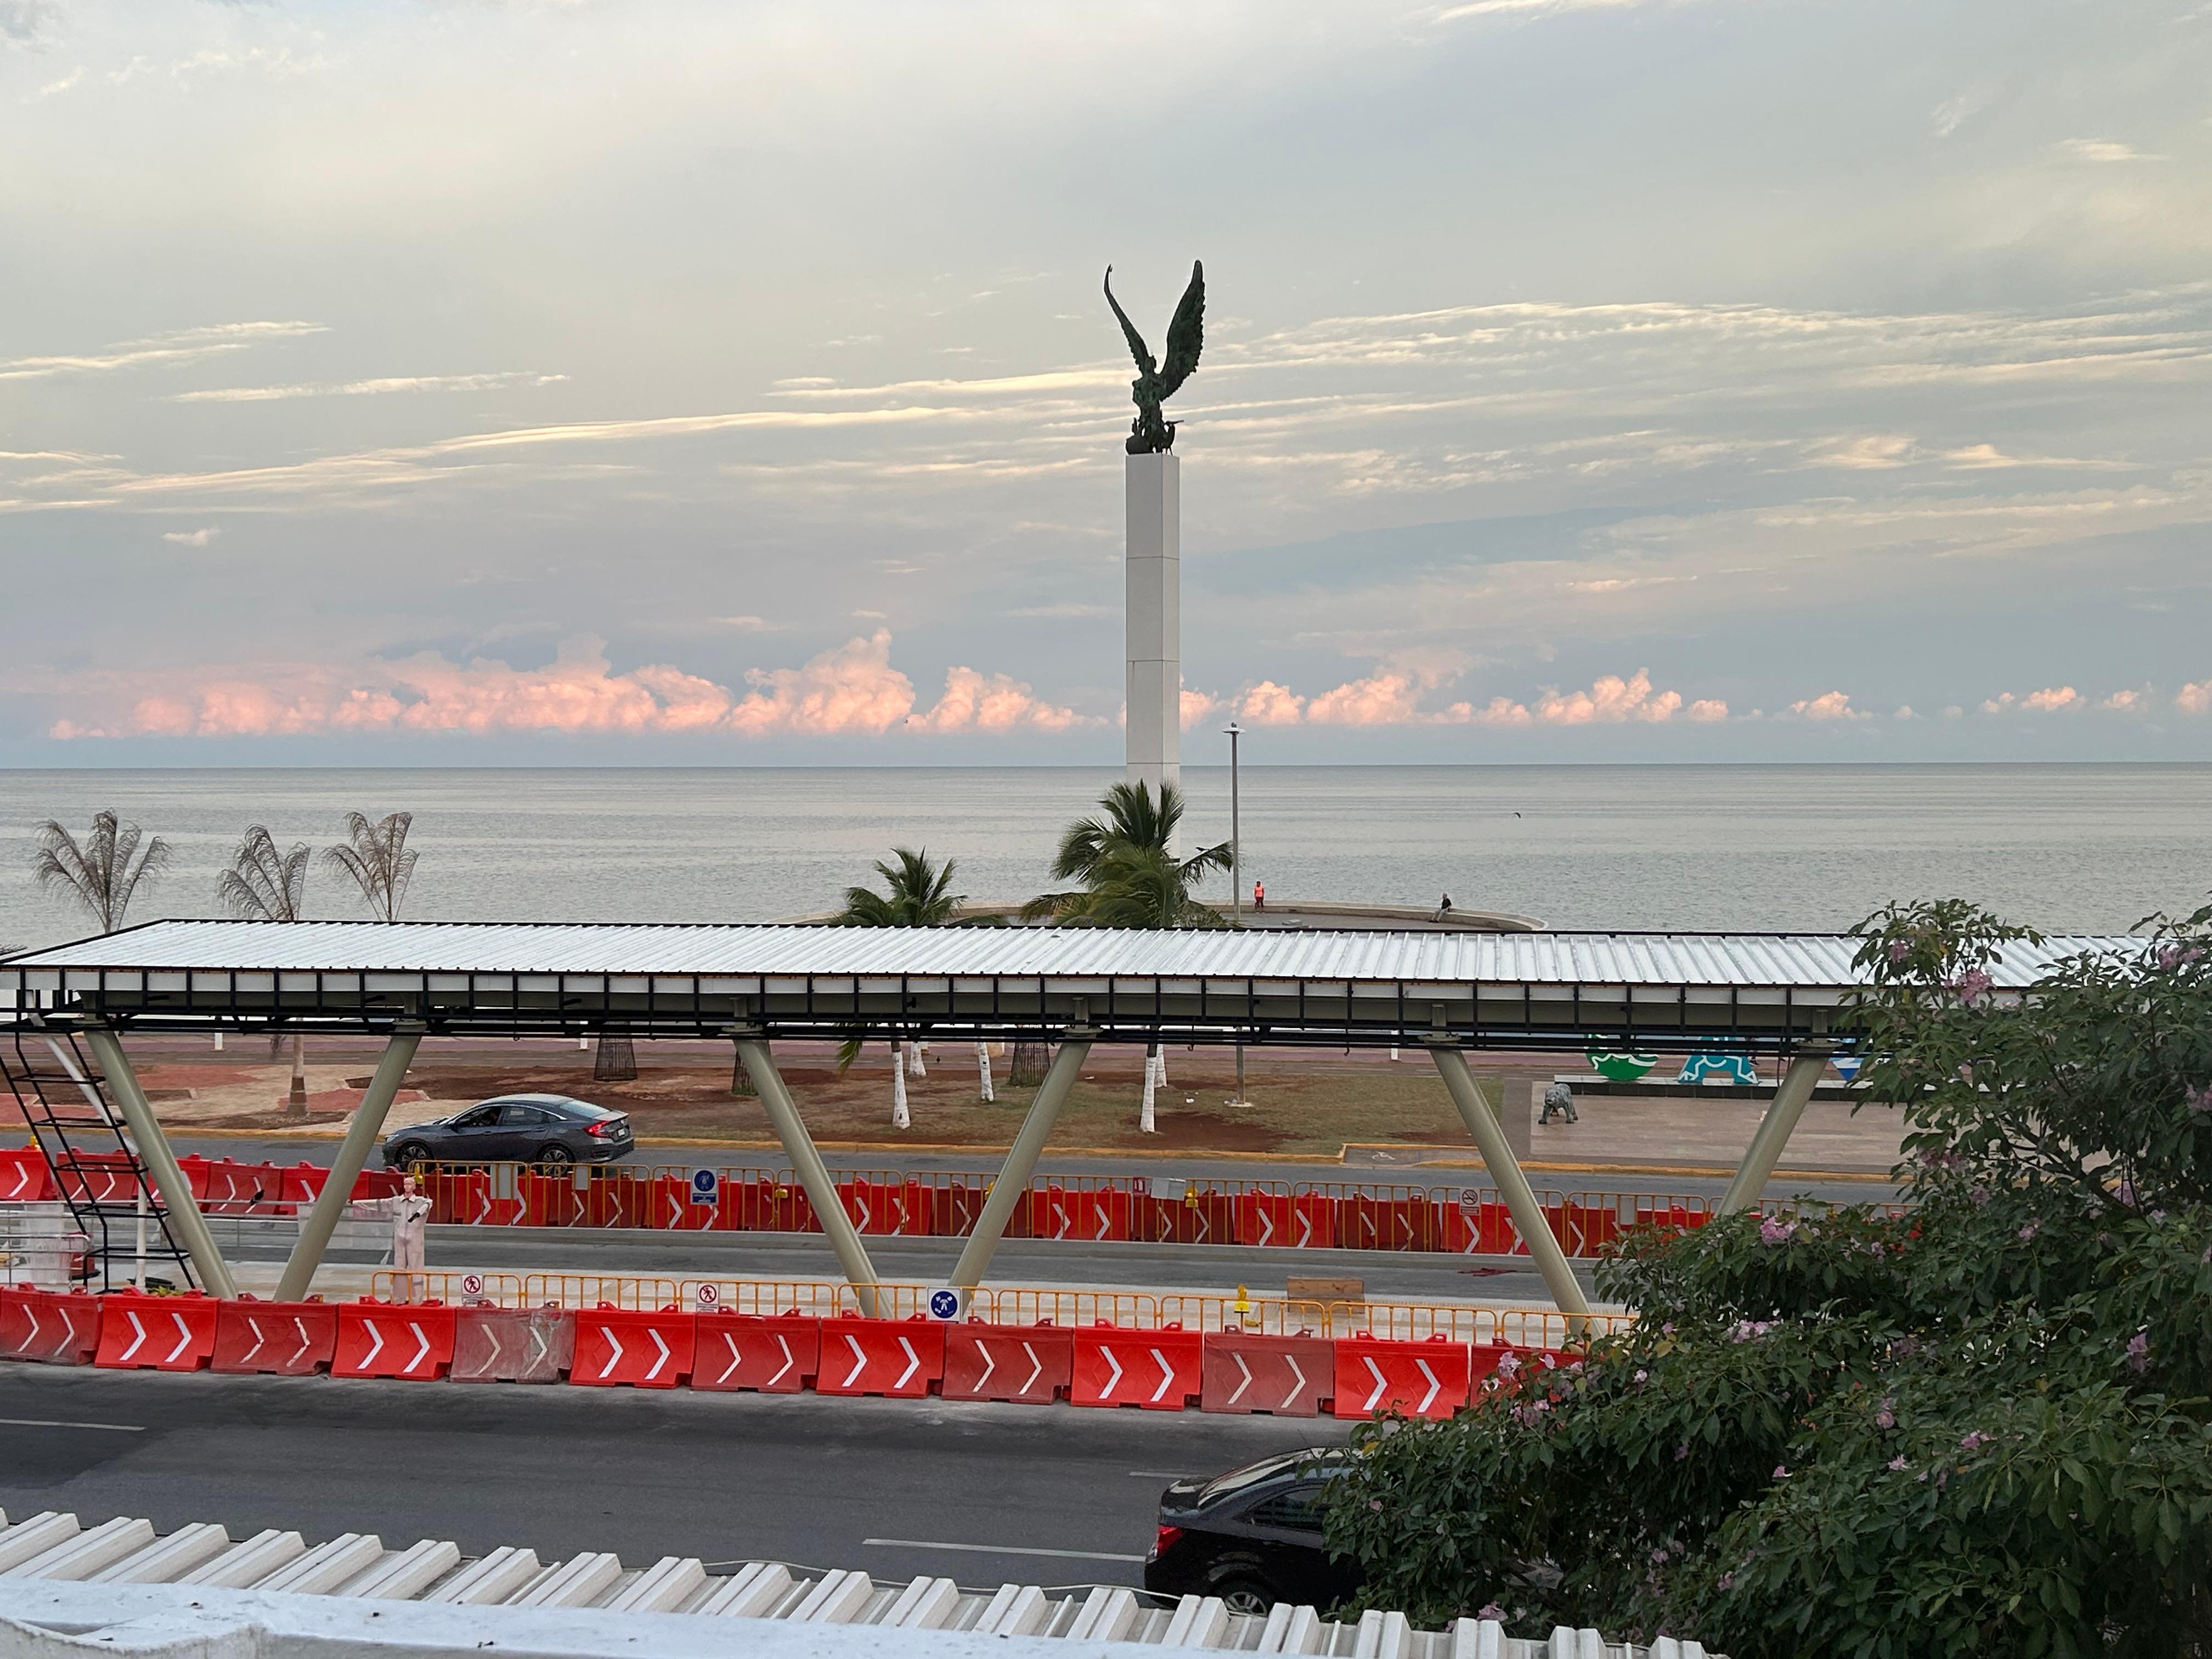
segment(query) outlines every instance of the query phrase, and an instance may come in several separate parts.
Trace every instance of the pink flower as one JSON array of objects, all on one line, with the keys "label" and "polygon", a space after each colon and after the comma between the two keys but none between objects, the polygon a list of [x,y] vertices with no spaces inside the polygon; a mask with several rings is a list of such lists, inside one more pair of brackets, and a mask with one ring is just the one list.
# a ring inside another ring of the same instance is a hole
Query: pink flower
[{"label": "pink flower", "polygon": [[1911,946],[1905,939],[1892,939],[1887,947],[1888,960],[1893,964],[1901,964],[1910,957]]},{"label": "pink flower", "polygon": [[1764,1243],[1771,1246],[1784,1244],[1793,1237],[1796,1231],[1796,1224],[1784,1222],[1775,1217],[1768,1217],[1761,1222],[1760,1237]]},{"label": "pink flower", "polygon": [[2130,1369],[2139,1374],[2148,1371],[2149,1362],[2147,1331],[2139,1331],[2130,1340],[2125,1348],[2126,1363]]},{"label": "pink flower", "polygon": [[1880,1428],[1886,1430],[1894,1427],[1893,1401],[1886,1398],[1878,1407],[1875,1420]]},{"label": "pink flower", "polygon": [[1900,1455],[1893,1459],[1887,1466],[1891,1471],[1901,1471],[1907,1467],[1907,1461],[1904,1456]]},{"label": "pink flower", "polygon": [[1663,1548],[1658,1548],[1650,1552],[1650,1560],[1654,1565],[1663,1565],[1668,1559],[1668,1552]]},{"label": "pink flower", "polygon": [[1638,1383],[1644,1383],[1648,1379],[1648,1371],[1640,1368],[1634,1372],[1633,1380]]},{"label": "pink flower", "polygon": [[1717,1588],[1724,1593],[1732,1589],[1734,1580],[1732,1571],[1723,1573],[1717,1582]]},{"label": "pink flower", "polygon": [[1772,1478],[1776,1480],[1786,1480],[1791,1478],[1790,1471],[1784,1465],[1778,1465],[1773,1472]]},{"label": "pink flower", "polygon": [[2212,1084],[2209,1084],[2185,1095],[2185,1103],[2190,1110],[2201,1115],[2212,1114]]},{"label": "pink flower", "polygon": [[1521,1362],[1516,1355],[1509,1352],[1499,1361],[1496,1369],[1498,1375],[1510,1378],[1521,1370]]},{"label": "pink flower", "polygon": [[1379,1512],[1382,1510],[1383,1506],[1382,1500],[1378,1499],[1370,1500],[1370,1507],[1371,1511]]},{"label": "pink flower", "polygon": [[1991,1437],[1979,1431],[1972,1431],[1959,1442],[1960,1449],[1970,1452],[1978,1449],[1983,1445],[1988,1443]]},{"label": "pink flower", "polygon": [[1485,1604],[1475,1614],[1475,1618],[1480,1621],[1502,1623],[1505,1618],[1505,1611],[1493,1601]]},{"label": "pink flower", "polygon": [[1675,1461],[1683,1461],[1687,1457],[1689,1449],[1686,1443],[1678,1443],[1674,1455]]},{"label": "pink flower", "polygon": [[2041,1224],[2039,1218],[2033,1218],[2019,1230],[2018,1237],[2021,1242],[2031,1241],[2039,1230]]},{"label": "pink flower", "polygon": [[1966,971],[1952,982],[1951,988],[1956,992],[1962,1004],[1971,1007],[1990,991],[1993,984],[1991,977],[1981,969],[1972,969]]}]

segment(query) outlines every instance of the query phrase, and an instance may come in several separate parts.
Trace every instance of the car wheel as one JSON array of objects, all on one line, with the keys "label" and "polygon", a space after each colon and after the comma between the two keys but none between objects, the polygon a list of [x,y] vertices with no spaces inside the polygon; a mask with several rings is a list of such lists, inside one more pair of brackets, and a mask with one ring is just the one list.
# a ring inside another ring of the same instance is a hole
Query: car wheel
[{"label": "car wheel", "polygon": [[408,1141],[396,1147],[386,1157],[386,1167],[404,1169],[433,1161],[431,1151],[424,1143]]},{"label": "car wheel", "polygon": [[574,1151],[564,1144],[554,1141],[543,1146],[538,1151],[537,1162],[542,1168],[558,1169],[574,1165],[576,1156]]},{"label": "car wheel", "polygon": [[1241,1616],[1265,1616],[1272,1610],[1278,1599],[1273,1592],[1256,1578],[1237,1575],[1211,1585],[1212,1592],[1221,1599],[1225,1613]]}]

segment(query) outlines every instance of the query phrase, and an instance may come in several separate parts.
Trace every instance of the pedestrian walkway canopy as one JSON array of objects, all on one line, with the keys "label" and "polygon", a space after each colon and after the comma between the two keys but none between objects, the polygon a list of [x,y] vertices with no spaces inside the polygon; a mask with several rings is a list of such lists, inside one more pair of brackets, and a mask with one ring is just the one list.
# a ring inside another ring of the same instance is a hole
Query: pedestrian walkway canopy
[{"label": "pedestrian walkway canopy", "polygon": [[[71,1085],[101,1105],[109,1091],[205,1285],[228,1295],[230,1279],[119,1039],[125,1031],[253,1029],[379,1032],[387,1045],[287,1265],[277,1298],[304,1297],[335,1224],[423,1036],[620,1031],[648,1037],[722,1036],[731,1040],[852,1284],[866,1292],[878,1278],[770,1051],[776,1038],[927,1037],[1051,1041],[1058,1048],[953,1269],[952,1286],[972,1291],[985,1271],[1092,1044],[1103,1042],[1425,1047],[1560,1310],[1587,1316],[1589,1304],[1464,1051],[1602,1047],[1776,1052],[1790,1056],[1784,1076],[1720,1208],[1732,1212],[1758,1200],[1850,1016],[1857,941],[1838,935],[1312,933],[997,928],[860,929],[805,926],[166,921],[0,961],[0,1026],[12,1006],[17,1046],[35,1031]],[[1990,975],[1998,995],[2023,991],[2065,956],[2141,950],[2141,939],[2079,938],[2012,945]],[[81,1030],[100,1065],[96,1082],[64,1051]]]},{"label": "pedestrian walkway canopy", "polygon": [[[1038,1041],[1085,1027],[1100,1041],[1389,1047],[1444,1036],[1463,1046],[1577,1052],[1591,1046],[1790,1052],[1806,1040],[1830,1038],[1863,975],[1852,965],[1860,941],[1833,934],[1312,933],[1023,928],[862,929],[821,926],[161,921],[0,962],[0,1000],[52,1021],[171,1030],[243,1026],[362,1030],[418,1022],[430,1035],[580,1034],[614,1028],[641,1036],[713,1036],[740,1026],[776,1038],[926,1034]],[[2136,939],[2075,936],[2010,945],[1993,975],[1998,992],[2024,988],[2065,956],[2142,948]]]}]

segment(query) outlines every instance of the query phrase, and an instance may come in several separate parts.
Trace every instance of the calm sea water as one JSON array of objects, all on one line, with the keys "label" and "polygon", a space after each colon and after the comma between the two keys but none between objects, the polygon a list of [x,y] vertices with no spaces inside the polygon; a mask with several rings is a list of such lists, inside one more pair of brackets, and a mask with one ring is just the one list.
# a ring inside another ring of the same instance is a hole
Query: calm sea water
[{"label": "calm sea water", "polygon": [[[2193,908],[2212,886],[2212,765],[1683,768],[1245,768],[1241,787],[1246,869],[1273,897],[1431,904],[1447,890],[1457,905],[1529,914],[1556,927],[1816,930],[1843,927],[1891,897],[1960,895],[2051,931],[2120,931],[2153,910]],[[174,870],[141,899],[131,918],[210,914],[216,877],[246,824],[265,823],[282,842],[336,840],[344,811],[412,811],[421,858],[408,909],[421,919],[757,921],[826,910],[895,843],[958,860],[958,889],[978,898],[1024,897],[1043,889],[1057,833],[1117,775],[1103,769],[465,769],[0,771],[0,943],[19,948],[91,932],[82,917],[34,890],[27,877],[33,832],[48,817],[81,829],[95,810],[111,806],[176,846]],[[1226,769],[1194,769],[1185,775],[1197,837],[1228,837]],[[319,866],[309,879],[313,915],[358,915],[349,892]]]}]

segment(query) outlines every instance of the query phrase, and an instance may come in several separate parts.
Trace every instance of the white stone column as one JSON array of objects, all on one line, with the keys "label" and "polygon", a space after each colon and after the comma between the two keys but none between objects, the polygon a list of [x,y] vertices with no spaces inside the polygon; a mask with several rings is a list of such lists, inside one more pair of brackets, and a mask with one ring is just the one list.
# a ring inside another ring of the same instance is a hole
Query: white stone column
[{"label": "white stone column", "polygon": [[1180,783],[1180,504],[1179,460],[1171,452],[1126,456],[1126,781],[1148,784],[1157,794],[1163,783]]}]

